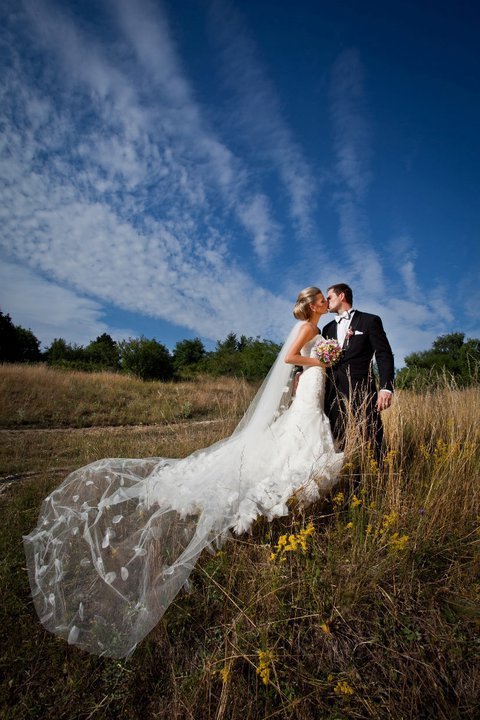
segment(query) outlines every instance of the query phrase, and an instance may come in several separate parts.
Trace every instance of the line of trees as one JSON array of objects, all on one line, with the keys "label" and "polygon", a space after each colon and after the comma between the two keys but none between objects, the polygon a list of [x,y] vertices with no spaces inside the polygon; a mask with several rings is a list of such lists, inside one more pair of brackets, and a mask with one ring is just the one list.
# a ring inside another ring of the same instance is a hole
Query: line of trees
[{"label": "line of trees", "polygon": [[[272,341],[230,334],[222,341],[218,341],[214,351],[207,352],[200,338],[180,340],[171,353],[161,342],[143,337],[116,342],[106,332],[84,347],[67,343],[63,338],[55,339],[44,352],[40,352],[40,342],[31,331],[13,324],[11,317],[0,312],[0,362],[43,362],[60,368],[90,371],[104,370],[129,373],[146,380],[168,380],[176,378],[188,378],[203,373],[215,376],[242,376],[250,380],[262,379],[267,373],[279,352],[280,346]],[[460,388],[480,382],[480,339],[465,339],[465,333],[456,332],[437,337],[429,350],[413,353],[405,358],[405,367],[396,372],[396,384],[398,388],[412,389],[441,384],[446,379],[453,379]]]},{"label": "line of trees", "polygon": [[466,387],[480,382],[480,339],[473,338],[465,340],[465,333],[456,332],[440,336],[435,340],[429,350],[413,353],[405,358],[405,367],[398,371],[396,377],[396,386],[403,389],[419,389],[438,386],[453,380],[458,387]]},{"label": "line of trees", "polygon": [[0,312],[0,362],[34,362],[43,361],[52,366],[73,370],[126,372],[145,380],[170,380],[176,378],[188,378],[203,373],[215,376],[242,376],[250,380],[262,379],[267,373],[279,352],[281,346],[271,341],[243,336],[239,338],[231,332],[224,341],[218,341],[214,352],[207,352],[200,338],[180,340],[172,351],[155,339],[149,339],[144,336],[116,342],[109,334],[104,333],[85,346],[71,344],[62,338],[56,338],[44,352],[40,352],[40,342],[30,330],[14,325],[10,317]]}]

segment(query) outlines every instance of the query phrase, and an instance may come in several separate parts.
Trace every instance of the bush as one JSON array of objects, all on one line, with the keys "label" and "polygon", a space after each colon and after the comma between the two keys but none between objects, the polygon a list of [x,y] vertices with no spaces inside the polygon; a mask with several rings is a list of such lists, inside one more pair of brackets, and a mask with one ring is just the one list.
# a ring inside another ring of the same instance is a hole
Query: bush
[{"label": "bush", "polygon": [[121,368],[126,371],[144,380],[168,380],[172,378],[174,373],[173,360],[168,350],[165,346],[154,339],[148,339],[143,336],[138,339],[131,339],[119,343]]},{"label": "bush", "polygon": [[265,377],[275,361],[280,350],[280,345],[271,341],[248,338],[246,343],[241,352],[242,366],[242,374],[247,380],[261,379]]},{"label": "bush", "polygon": [[202,364],[202,370],[214,376],[230,376],[243,377],[248,380],[256,380],[264,378],[277,356],[281,346],[271,341],[242,336],[238,340],[234,333],[230,333],[225,340],[218,342],[215,352],[209,354]]},{"label": "bush", "polygon": [[68,344],[63,338],[55,338],[49,347],[45,350],[45,358],[48,364],[57,366],[68,367],[68,363],[73,363],[84,362],[84,350],[82,346]]}]

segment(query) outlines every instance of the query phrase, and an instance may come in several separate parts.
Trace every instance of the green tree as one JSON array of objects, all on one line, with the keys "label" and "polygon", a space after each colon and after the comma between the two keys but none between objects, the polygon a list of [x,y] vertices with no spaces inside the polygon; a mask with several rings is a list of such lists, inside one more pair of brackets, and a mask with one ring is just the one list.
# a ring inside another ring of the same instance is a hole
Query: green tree
[{"label": "green tree", "polygon": [[238,346],[238,341],[236,336],[233,332],[228,334],[224,341],[217,341],[215,352],[209,354],[207,362],[205,364],[205,371],[214,376],[242,376],[241,361],[241,357]]},{"label": "green tree", "polygon": [[11,317],[7,314],[3,314],[0,310],[0,362],[35,362],[41,360],[40,342],[36,337],[31,330],[13,324]]},{"label": "green tree", "polygon": [[105,333],[99,336],[87,346],[84,351],[84,356],[86,361],[104,369],[113,370],[118,370],[120,367],[120,351],[118,345],[109,334]]},{"label": "green tree", "polygon": [[119,342],[121,367],[127,372],[135,375],[144,380],[167,380],[173,377],[174,371],[173,360],[168,350],[165,346],[154,339],[148,339],[143,336],[137,339],[131,339]]},{"label": "green tree", "polygon": [[261,340],[258,338],[244,338],[243,347],[240,353],[242,374],[246,379],[253,380],[264,378],[270,369],[278,354],[281,346],[269,340]]},{"label": "green tree", "polygon": [[239,341],[234,333],[229,333],[225,340],[217,342],[216,350],[208,356],[204,364],[205,371],[215,376],[220,376],[224,375],[242,377],[251,380],[262,379],[267,373],[277,356],[280,349],[279,345],[270,341],[241,335]]},{"label": "green tree", "polygon": [[405,358],[406,367],[401,369],[396,376],[397,387],[404,388],[422,387],[441,384],[445,379],[453,379],[459,386],[466,386],[478,382],[480,366],[480,340],[476,339],[465,340],[465,333],[455,332],[438,337],[433,343],[431,349],[411,354]]},{"label": "green tree", "polygon": [[45,352],[45,357],[48,364],[57,365],[68,366],[68,364],[78,363],[84,360],[84,350],[82,346],[68,344],[63,338],[55,338]]},{"label": "green tree", "polygon": [[[235,333],[231,332],[227,336],[224,341],[217,341],[216,350],[217,353],[224,353],[226,354],[238,352],[240,348],[239,345],[239,341],[238,341]],[[244,339],[244,335],[241,340],[243,345]]]},{"label": "green tree", "polygon": [[432,350],[427,352],[432,352],[445,356],[457,358],[460,356],[464,343],[465,334],[458,332],[453,333],[440,336],[432,343]]},{"label": "green tree", "polygon": [[30,329],[26,329],[20,326],[16,326],[19,356],[19,360],[25,362],[39,362],[42,358],[42,354],[40,350],[40,342]]},{"label": "green tree", "polygon": [[252,339],[242,334],[240,338],[236,343],[237,350],[241,352],[246,348]]},{"label": "green tree", "polygon": [[9,314],[4,315],[0,310],[0,362],[14,362],[16,353],[16,332],[15,327]]},{"label": "green tree", "polygon": [[200,368],[200,364],[206,356],[205,348],[201,340],[198,337],[192,340],[188,339],[177,342],[173,351],[173,363],[176,372],[191,372]]}]

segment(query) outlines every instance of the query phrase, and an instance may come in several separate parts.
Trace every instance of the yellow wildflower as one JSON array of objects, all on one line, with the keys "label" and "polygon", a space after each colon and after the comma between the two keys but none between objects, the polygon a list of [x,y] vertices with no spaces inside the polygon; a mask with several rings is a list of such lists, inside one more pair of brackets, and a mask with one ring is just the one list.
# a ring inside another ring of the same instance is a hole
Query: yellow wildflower
[{"label": "yellow wildflower", "polygon": [[297,548],[297,539],[295,535],[291,534],[288,539],[288,544],[284,546],[285,551],[295,551]]},{"label": "yellow wildflower", "polygon": [[275,547],[275,551],[270,554],[270,561],[275,560],[280,554],[281,558],[281,561],[285,561],[284,553],[289,552],[294,552],[300,549],[305,552],[307,549],[307,541],[315,534],[315,529],[311,521],[308,526],[300,531],[298,534],[283,535],[279,537],[277,544]]},{"label": "yellow wildflower", "polygon": [[345,681],[338,681],[334,689],[335,694],[340,695],[350,696],[354,694],[354,689]]},{"label": "yellow wildflower", "polygon": [[355,495],[354,494],[351,501],[351,505],[353,509],[354,508],[360,505],[361,505],[362,501]]},{"label": "yellow wildflower", "polygon": [[407,544],[409,540],[409,535],[403,535],[401,536],[396,532],[391,535],[389,542],[393,549],[401,551],[405,549]]},{"label": "yellow wildflower", "polygon": [[331,634],[330,628],[329,627],[327,623],[322,623],[320,626],[321,630],[326,634]]},{"label": "yellow wildflower", "polygon": [[270,678],[270,666],[273,662],[275,658],[274,652],[270,650],[263,651],[259,649],[258,653],[259,659],[259,664],[256,670],[256,672],[261,678],[264,685],[268,685]]},{"label": "yellow wildflower", "polygon": [[435,453],[440,455],[445,453],[448,447],[446,442],[441,438],[440,437],[437,441],[435,449]]},{"label": "yellow wildflower", "polygon": [[385,536],[389,529],[395,525],[398,519],[398,513],[393,510],[390,514],[384,515],[384,517],[380,533]]},{"label": "yellow wildflower", "polygon": [[223,668],[219,670],[219,674],[224,684],[226,683],[228,679],[230,674],[230,670],[229,667],[225,666]]},{"label": "yellow wildflower", "polygon": [[445,441],[441,437],[437,441],[433,455],[434,461],[437,466],[441,464],[447,457],[449,453],[449,447]]},{"label": "yellow wildflower", "polygon": [[347,529],[349,529],[353,528],[353,522],[348,522],[346,526]]},{"label": "yellow wildflower", "polygon": [[373,529],[372,524],[369,523],[366,528],[366,535],[367,537],[371,535]]},{"label": "yellow wildflower", "polygon": [[428,460],[430,457],[430,451],[428,447],[423,443],[420,446],[420,452],[424,458],[424,459]]},{"label": "yellow wildflower", "polygon": [[393,464],[393,462],[396,456],[396,451],[392,449],[385,455],[384,460],[384,464],[388,466]]},{"label": "yellow wildflower", "polygon": [[344,500],[344,494],[343,492],[339,492],[333,499],[333,504],[337,507],[338,507],[343,504]]}]

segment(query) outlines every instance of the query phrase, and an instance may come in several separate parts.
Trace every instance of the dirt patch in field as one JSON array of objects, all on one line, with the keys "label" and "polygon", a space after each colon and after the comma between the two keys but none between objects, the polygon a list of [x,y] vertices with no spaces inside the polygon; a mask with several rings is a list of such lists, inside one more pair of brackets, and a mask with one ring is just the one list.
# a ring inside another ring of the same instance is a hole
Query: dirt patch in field
[{"label": "dirt patch in field", "polygon": [[0,429],[0,495],[8,488],[24,481],[45,477],[58,477],[65,476],[74,469],[102,457],[184,457],[200,447],[206,447],[222,437],[229,436],[233,426],[220,419],[205,420],[188,420],[175,423],[104,426],[56,428],[18,428]]},{"label": "dirt patch in field", "polygon": [[157,429],[166,434],[176,430],[179,426],[188,427],[202,426],[218,424],[225,422],[221,419],[211,419],[213,420],[185,421],[181,421],[170,424],[159,424],[119,425],[111,426],[73,427],[60,427],[38,428],[34,427],[14,428],[0,428],[0,440],[4,441],[10,437],[16,437],[27,434],[40,434],[53,433],[57,434],[66,433],[93,434],[107,431],[114,432],[122,432],[126,430],[130,430],[134,432],[149,432],[153,429]]}]

